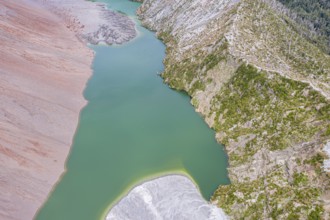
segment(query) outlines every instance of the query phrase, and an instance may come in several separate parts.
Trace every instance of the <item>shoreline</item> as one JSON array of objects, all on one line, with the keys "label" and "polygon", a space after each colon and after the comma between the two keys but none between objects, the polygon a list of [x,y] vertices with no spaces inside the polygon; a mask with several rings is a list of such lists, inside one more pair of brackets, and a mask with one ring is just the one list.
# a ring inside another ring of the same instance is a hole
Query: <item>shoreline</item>
[{"label": "shoreline", "polygon": [[[194,191],[196,190],[201,200],[205,202],[205,206],[209,205],[215,207],[213,208],[219,209],[223,216],[221,216],[223,220],[230,219],[226,215],[223,210],[211,202],[211,198],[207,199],[202,195],[200,188],[196,181],[183,166],[182,169],[156,173],[157,174],[148,175],[131,182],[131,184],[125,189],[122,192],[114,201],[110,203],[102,214],[100,219],[107,220],[109,215],[111,211],[130,195],[135,189],[150,183],[160,181],[158,180],[173,178],[181,177],[187,180],[192,183]],[[146,29],[153,32],[158,40],[159,39],[165,46],[165,43],[156,36],[156,32],[143,25],[142,22],[136,14],[132,16],[125,14],[128,17],[134,21],[136,28],[135,28],[137,33],[136,37],[124,44],[129,44],[141,36],[140,28]],[[93,47],[98,46],[104,46],[102,45],[92,45]],[[142,1],[134,1],[138,2],[142,4]],[[115,47],[120,45],[115,45],[110,45]],[[115,11],[120,13],[122,11]],[[113,9],[108,9],[111,10]],[[217,219],[219,218],[214,218]]]},{"label": "shoreline", "polygon": [[[53,185],[47,196],[34,214],[33,219],[35,219],[38,215],[41,210],[56,188],[56,187],[60,182],[68,170],[66,166],[73,148],[72,148],[77,131],[80,125],[80,117],[81,113],[88,104],[88,100],[84,96],[84,92],[90,79],[93,77],[94,72],[93,68],[93,64],[96,52],[92,47],[101,47],[110,45],[115,47],[117,46],[121,46],[124,44],[128,44],[132,42],[138,38],[141,37],[141,33],[136,26],[136,22],[140,22],[137,18],[133,16],[123,15],[132,21],[133,21],[134,25],[135,35],[131,35],[129,40],[122,42],[111,44],[107,43],[109,42],[101,41],[96,43],[91,42],[88,40],[84,39],[83,34],[83,30],[78,28],[78,31],[76,28],[70,29],[70,31],[76,33],[76,39],[80,41],[93,55],[91,60],[90,67],[91,73],[85,84],[84,88],[81,94],[83,98],[86,102],[81,108],[78,115],[78,121],[70,146],[69,151],[66,157],[64,164],[64,170]],[[68,16],[57,12],[58,8],[54,10],[50,9],[53,7],[56,7],[56,5],[47,5],[47,1],[46,3],[47,7],[51,12],[57,14],[55,15],[63,20],[64,24],[67,20],[66,16]],[[89,4],[100,6],[104,9],[115,13],[120,14],[119,12],[112,10],[108,8],[106,3],[96,2],[87,2]],[[78,2],[76,1],[86,2],[86,0],[71,0]],[[45,2],[40,3],[45,5]],[[80,31],[80,37],[78,34]],[[118,198],[116,201],[120,199]],[[38,1],[40,0],[35,0]]]},{"label": "shoreline", "polygon": [[[206,202],[206,204],[213,205],[211,201],[204,198],[198,185],[194,178],[190,175],[188,171],[183,167],[183,169],[181,170],[175,170],[163,172],[160,172],[152,175],[148,175],[134,181],[125,189],[122,192],[112,203],[110,203],[101,216],[101,220],[106,220],[109,214],[114,207],[115,207],[123,200],[135,189],[148,183],[169,177],[177,177],[177,176],[186,178],[187,179],[194,185],[194,189],[197,190],[198,193],[202,200]],[[134,21],[135,25],[135,29],[137,33],[136,37],[125,44],[127,44],[131,43],[138,38],[141,37],[141,33],[138,28],[144,28],[150,31],[154,32],[156,39],[156,32],[152,30],[147,27],[143,26],[142,22],[138,17],[136,13],[135,16],[131,16],[127,15],[126,16]],[[115,45],[110,45],[113,46],[122,46],[117,44]],[[94,46],[104,46],[102,45],[91,45]],[[161,39],[160,41],[165,45],[165,44]],[[135,1],[141,3],[143,2],[141,1]],[[111,10],[113,9],[108,9]]]},{"label": "shoreline", "polygon": [[[296,30],[281,21],[282,13],[274,9],[274,5],[259,1],[253,5],[249,0],[241,4],[236,1],[227,1],[216,11],[212,11],[217,2],[213,1],[206,5],[196,1],[186,2],[185,8],[175,1],[159,1],[145,0],[138,13],[146,26],[156,30],[169,47],[163,79],[174,88],[187,91],[192,98],[191,102],[195,107],[196,111],[202,114],[208,125],[215,130],[217,141],[225,145],[229,163],[228,172],[231,185],[221,185],[214,193],[212,200],[225,210],[227,214],[234,218],[262,216],[264,218],[274,217],[274,212],[278,218],[316,216],[316,218],[328,218],[329,203],[328,174],[322,170],[327,164],[324,145],[329,142],[329,124],[327,120],[329,103],[325,95],[327,88],[322,92],[317,87],[324,84],[325,78],[307,75],[314,72],[315,66],[299,67],[306,62],[304,58],[296,60],[282,52],[276,59],[270,58],[264,59],[264,49],[269,43],[285,49],[282,39],[286,39],[287,34],[296,34]],[[329,56],[321,51],[302,36],[297,35],[297,40],[294,44],[298,52],[314,51],[309,58],[319,64],[325,77],[328,73],[327,62]],[[296,117],[280,121],[281,128],[265,129],[266,125],[276,121],[279,113],[288,112]],[[262,27],[271,37],[265,40],[256,29]],[[256,19],[261,11],[265,12],[259,21],[266,21],[257,24]],[[279,55],[274,46],[274,50],[266,50],[268,54]],[[245,112],[255,113],[252,117],[240,113],[243,108]],[[282,95],[265,92],[280,89]],[[299,105],[308,107],[300,108],[293,102],[286,100],[299,100]],[[304,207],[304,209],[292,209],[292,203],[297,207]],[[267,203],[266,210],[264,205],[269,199],[276,203]],[[282,61],[288,65],[278,65],[278,60]],[[319,105],[323,108],[325,113],[319,111]],[[309,121],[318,121],[317,126]],[[250,78],[245,75],[252,75],[252,71],[255,76]],[[244,104],[240,103],[244,93]],[[309,191],[318,192],[311,194],[305,194]],[[199,31],[191,32],[192,27]],[[271,101],[264,101],[267,96]],[[297,178],[302,176],[303,182]],[[263,97],[256,102],[257,97]],[[258,111],[265,108],[268,111]],[[272,23],[278,27],[274,29]],[[260,77],[264,81],[260,84]],[[282,30],[287,31],[286,36]],[[296,121],[300,117],[301,121]]]},{"label": "shoreline", "polygon": [[34,1],[21,1],[19,2],[3,2],[4,7],[0,24],[5,31],[1,36],[3,51],[2,51],[0,87],[3,91],[0,98],[3,105],[0,111],[0,129],[4,131],[0,136],[0,162],[4,169],[1,170],[0,215],[2,219],[19,219],[23,216],[28,219],[32,219],[39,207],[43,204],[53,185],[64,170],[63,165],[66,159],[72,143],[72,137],[77,127],[80,110],[87,102],[81,95],[91,74],[91,65],[94,54],[80,42],[65,26],[58,18]]},{"label": "shoreline", "polygon": [[[76,11],[72,12],[72,14],[61,14],[61,6],[65,11],[65,7],[61,5],[61,2],[57,2],[57,5],[51,3],[47,6],[47,2],[42,1],[40,4],[47,7],[50,12],[55,14],[59,18],[63,19],[63,22],[67,24],[67,28],[72,32],[76,34],[76,39],[86,48],[92,53],[92,56],[89,68],[91,72],[88,78],[85,83],[83,91],[80,93],[85,101],[85,103],[81,108],[78,115],[78,122],[72,138],[72,141],[64,163],[64,170],[53,185],[47,196],[35,213],[33,220],[37,217],[39,213],[56,188],[57,185],[59,184],[63,177],[68,172],[67,163],[69,159],[70,154],[72,153],[74,141],[77,131],[80,125],[80,117],[81,113],[88,104],[88,100],[84,96],[84,92],[90,79],[93,77],[94,72],[93,68],[93,64],[96,52],[92,47],[101,46],[120,46],[125,43],[129,43],[133,41],[140,36],[140,33],[136,27],[135,21],[134,23],[134,28],[135,34],[128,36],[128,38],[120,41],[114,42],[110,42],[102,40],[97,42],[92,39],[87,39],[85,36],[88,30],[87,31],[82,28],[78,27],[81,21],[78,16],[82,14]],[[87,0],[72,0],[68,3],[71,4],[74,2],[84,3],[94,5],[94,10],[98,7],[104,9],[103,13],[104,12],[112,12],[114,14],[121,14],[108,8],[106,3],[96,2],[90,2]],[[77,16],[77,17],[72,20],[78,20],[72,23],[70,16]],[[123,15],[126,17],[134,21],[136,20],[129,16]],[[96,23],[98,26],[102,25],[102,20]],[[99,30],[95,29],[90,32],[94,33]],[[68,25],[73,25],[73,27],[68,27]],[[112,36],[107,36],[110,38]],[[35,1],[41,1],[37,0]]]},{"label": "shoreline", "polygon": [[[3,91],[0,97],[3,106],[0,110],[0,127],[3,131],[0,135],[0,163],[3,167],[0,173],[0,219],[19,219],[23,216],[27,219],[35,218],[63,176],[67,171],[66,164],[72,149],[75,134],[79,126],[80,113],[88,103],[83,94],[87,84],[93,73],[92,66],[95,53],[77,33],[69,27],[64,18],[55,13],[45,6],[45,1],[35,0],[19,0],[19,2],[3,2],[3,7],[0,12],[0,25],[4,32],[0,35],[2,50],[0,54],[3,58],[0,62],[0,90]],[[72,0],[78,6],[85,2],[87,6],[95,3],[81,0]],[[124,41],[136,36],[130,35]],[[94,6],[94,12],[99,7]]]}]

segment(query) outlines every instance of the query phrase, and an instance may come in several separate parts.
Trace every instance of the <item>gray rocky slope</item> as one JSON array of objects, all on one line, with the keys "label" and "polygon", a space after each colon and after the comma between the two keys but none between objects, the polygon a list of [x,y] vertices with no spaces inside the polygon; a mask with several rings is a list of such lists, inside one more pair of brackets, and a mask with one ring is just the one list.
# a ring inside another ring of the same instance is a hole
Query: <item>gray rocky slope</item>
[{"label": "gray rocky slope", "polygon": [[93,44],[105,43],[106,44],[120,44],[128,41],[134,38],[136,35],[135,25],[133,21],[125,15],[113,11],[107,10],[105,3],[98,3],[82,0],[36,0],[45,5],[50,10],[63,19],[69,29],[75,32],[78,37],[84,41]]}]

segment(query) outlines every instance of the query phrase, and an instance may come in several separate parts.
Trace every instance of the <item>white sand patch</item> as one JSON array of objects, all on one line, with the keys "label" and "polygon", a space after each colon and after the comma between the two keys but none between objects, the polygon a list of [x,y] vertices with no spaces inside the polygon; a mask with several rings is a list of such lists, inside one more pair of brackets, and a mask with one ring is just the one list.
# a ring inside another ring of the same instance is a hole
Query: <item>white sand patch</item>
[{"label": "white sand patch", "polygon": [[146,182],[136,187],[132,190],[117,204],[111,209],[106,218],[106,220],[141,220],[168,220],[173,219],[206,220],[224,220],[229,219],[220,208],[205,201],[192,181],[187,177],[179,175],[169,175]]},{"label": "white sand patch", "polygon": [[324,160],[324,166],[323,164],[324,171],[329,172],[330,172],[330,142],[328,142],[324,147],[323,149],[324,151],[327,155],[329,159]]}]

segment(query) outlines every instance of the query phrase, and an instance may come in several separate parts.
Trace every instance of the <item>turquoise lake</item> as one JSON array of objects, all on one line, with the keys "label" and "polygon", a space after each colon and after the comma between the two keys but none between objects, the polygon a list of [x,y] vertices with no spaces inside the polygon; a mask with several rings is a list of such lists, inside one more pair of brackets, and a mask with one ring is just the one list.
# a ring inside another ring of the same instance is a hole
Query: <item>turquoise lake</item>
[{"label": "turquoise lake", "polygon": [[206,124],[190,103],[190,98],[185,94],[170,89],[162,80],[158,74],[162,72],[164,67],[162,61],[165,56],[165,45],[157,39],[154,33],[140,26],[135,17],[135,11],[140,4],[125,0],[108,0],[109,8],[122,12],[136,20],[139,36],[131,42],[118,46],[92,46],[96,53],[93,65],[94,72],[85,89],[84,95],[89,104],[81,111],[79,124],[74,139],[74,143],[66,165],[67,171],[54,189],[48,200],[40,210],[35,219],[42,220],[96,220],[104,218],[109,208],[134,186],[142,181],[166,174],[177,173],[189,175],[198,186],[204,198],[209,199],[219,184],[228,184],[227,169],[227,158],[222,146],[216,142],[214,132]]}]

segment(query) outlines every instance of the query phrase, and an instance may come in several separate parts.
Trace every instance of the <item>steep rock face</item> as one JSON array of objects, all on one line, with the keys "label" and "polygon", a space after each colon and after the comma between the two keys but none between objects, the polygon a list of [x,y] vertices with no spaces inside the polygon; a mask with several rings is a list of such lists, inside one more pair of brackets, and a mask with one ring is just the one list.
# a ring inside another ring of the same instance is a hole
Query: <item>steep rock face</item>
[{"label": "steep rock face", "polygon": [[132,190],[117,204],[111,209],[106,218],[106,220],[124,220],[128,219],[135,220],[169,220],[173,219],[202,220],[226,220],[228,219],[221,209],[217,208],[215,205],[209,204],[204,200],[195,185],[187,177],[176,175],[171,175],[169,176],[161,177],[144,183],[136,187]]},{"label": "steep rock face", "polygon": [[138,13],[145,26],[157,31],[158,36],[167,44],[167,54],[163,79],[173,88],[187,91],[192,98],[192,103],[203,116],[208,124],[217,131],[217,140],[225,145],[229,158],[229,173],[232,184],[228,186],[220,186],[212,198],[229,214],[235,218],[302,218],[322,216],[329,219],[329,174],[322,169],[323,161],[326,156],[323,151],[323,146],[330,140],[330,116],[329,89],[330,57],[297,33],[298,26],[281,11],[288,10],[274,0],[234,0],[200,1],[196,0],[176,1],[145,0]]}]

